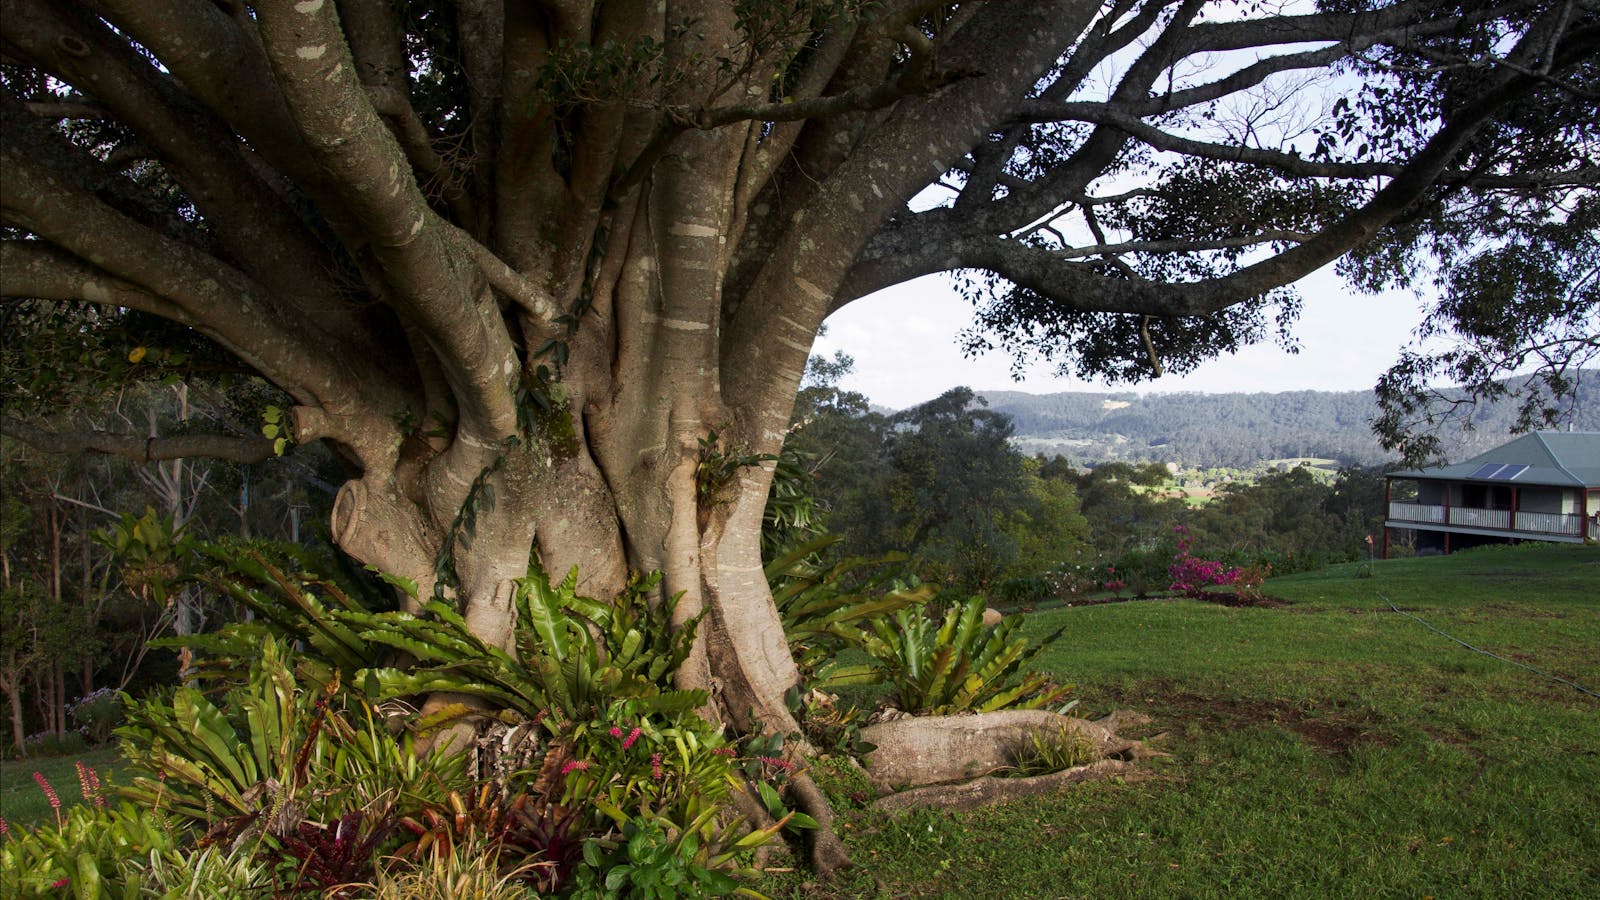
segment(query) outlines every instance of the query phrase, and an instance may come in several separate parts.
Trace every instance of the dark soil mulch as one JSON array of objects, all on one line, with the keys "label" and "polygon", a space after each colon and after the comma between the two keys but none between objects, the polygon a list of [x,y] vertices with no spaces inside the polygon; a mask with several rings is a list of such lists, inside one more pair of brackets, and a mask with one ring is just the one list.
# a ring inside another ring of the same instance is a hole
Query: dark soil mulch
[{"label": "dark soil mulch", "polygon": [[1274,724],[1293,732],[1308,744],[1330,754],[1346,754],[1357,744],[1370,743],[1385,745],[1391,741],[1379,716],[1372,711],[1335,704],[1330,707],[1308,709],[1284,700],[1208,697],[1181,689],[1175,682],[1156,681],[1129,691],[1110,688],[1102,699],[1117,707],[1126,706],[1143,711],[1153,705],[1157,721],[1192,723],[1208,731],[1230,730],[1262,724]]},{"label": "dark soil mulch", "polygon": [[[1209,602],[1232,607],[1281,608],[1292,605],[1291,601],[1285,599],[1261,595],[1250,596],[1232,592],[1207,592],[1198,599],[1204,602]],[[1173,594],[1158,594],[1125,597],[1117,596],[1066,600],[1058,605],[1062,607],[1081,607],[1150,600],[1174,600],[1183,598]],[[1022,611],[1032,611],[1031,607],[1024,607]],[[1042,604],[1039,608],[1052,608]]]},{"label": "dark soil mulch", "polygon": [[1233,607],[1282,608],[1292,605],[1290,601],[1284,599],[1260,595],[1243,595],[1232,592],[1206,592],[1200,599],[1206,602],[1217,603],[1221,605]]}]

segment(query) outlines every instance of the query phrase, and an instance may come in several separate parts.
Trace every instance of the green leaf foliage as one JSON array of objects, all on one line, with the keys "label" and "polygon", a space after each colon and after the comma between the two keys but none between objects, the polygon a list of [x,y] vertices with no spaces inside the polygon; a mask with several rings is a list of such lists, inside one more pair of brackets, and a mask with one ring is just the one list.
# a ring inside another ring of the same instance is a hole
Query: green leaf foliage
[{"label": "green leaf foliage", "polygon": [[195,686],[180,686],[168,698],[127,699],[127,723],[116,731],[133,774],[131,784],[116,789],[124,798],[199,826],[211,834],[242,838],[255,834],[272,840],[292,832],[300,821],[333,821],[357,808],[376,813],[437,801],[461,781],[460,757],[417,753],[409,737],[395,738],[370,706],[335,681],[310,689],[296,678],[289,649],[280,640],[270,639],[259,645],[246,679],[215,700]]},{"label": "green leaf foliage", "polygon": [[387,646],[363,638],[360,633],[375,612],[361,591],[309,572],[312,562],[295,548],[275,548],[290,555],[286,560],[272,560],[260,547],[220,543],[199,544],[197,551],[213,564],[192,577],[235,601],[254,614],[256,621],[230,623],[215,633],[170,638],[155,642],[157,646],[186,646],[202,655],[197,670],[202,677],[231,680],[241,671],[237,661],[250,659],[258,653],[264,636],[270,635],[292,643],[296,647],[295,666],[301,677],[321,686],[338,677],[348,684],[358,671],[386,663],[393,655]]},{"label": "green leaf foliage", "polygon": [[935,594],[931,585],[924,585],[904,569],[906,554],[891,553],[876,557],[854,556],[823,567],[812,561],[841,538],[835,535],[825,535],[802,544],[764,567],[790,648],[801,671],[807,674],[819,671],[844,647],[860,645],[865,639],[862,623],[926,602]]},{"label": "green leaf foliage", "polygon": [[1021,625],[1020,617],[1010,616],[991,626],[983,625],[984,601],[976,597],[949,609],[938,623],[923,611],[900,610],[892,619],[883,616],[871,622],[871,633],[862,648],[872,657],[869,671],[854,669],[846,676],[851,684],[875,679],[892,685],[896,707],[912,713],[936,715],[1009,709],[1037,709],[1056,703],[1068,693],[1070,686],[1057,686],[1041,673],[1027,672],[1014,684],[1011,679],[1062,634],[1060,630],[1030,648],[1028,639],[1014,634]]},{"label": "green leaf foliage", "polygon": [[[692,649],[699,616],[674,629],[671,618],[678,598],[669,596],[653,606],[649,597],[659,583],[659,575],[636,578],[609,604],[576,594],[577,569],[555,585],[537,568],[518,581],[513,601],[516,612],[515,655],[478,639],[455,608],[438,600],[424,604],[421,615],[395,612],[361,616],[341,612],[342,620],[365,624],[358,638],[406,653],[416,662],[405,670],[391,666],[369,667],[355,674],[355,684],[365,686],[375,700],[448,692],[480,698],[530,720],[548,720],[553,729],[560,723],[592,719],[614,698],[635,698],[659,710],[687,710],[704,704],[703,694],[668,690],[672,676]],[[453,717],[441,711],[420,724],[432,728],[445,727],[468,711],[460,706]]]},{"label": "green leaf foliage", "polygon": [[32,829],[13,826],[0,844],[0,895],[9,898],[66,896],[126,900],[144,896],[142,880],[127,867],[130,862],[173,851],[178,839],[153,808],[124,802],[113,808],[94,805],[73,806],[57,822]]}]

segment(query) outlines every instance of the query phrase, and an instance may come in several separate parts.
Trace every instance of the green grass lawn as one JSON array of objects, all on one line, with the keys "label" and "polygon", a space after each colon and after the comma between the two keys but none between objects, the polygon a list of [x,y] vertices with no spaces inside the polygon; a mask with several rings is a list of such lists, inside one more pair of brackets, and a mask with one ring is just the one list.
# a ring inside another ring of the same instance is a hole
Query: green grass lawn
[{"label": "green grass lawn", "polygon": [[844,813],[842,830],[859,866],[827,885],[766,881],[759,889],[783,897],[1600,897],[1600,700],[1516,665],[1469,650],[1389,608],[1390,603],[1473,645],[1600,692],[1600,548],[1528,545],[1466,552],[1446,558],[1378,562],[1369,579],[1354,565],[1268,581],[1266,592],[1291,602],[1282,608],[1233,608],[1189,600],[1157,600],[1044,611],[1030,615],[1027,629],[1039,637],[1065,624],[1068,633],[1040,658],[1040,666],[1079,686],[1076,694],[1091,714],[1129,707],[1154,717],[1141,733],[1171,757],[1147,762],[1140,776],[969,813],[921,812],[893,817],[857,808]]},{"label": "green grass lawn", "polygon": [[51,821],[54,813],[45,794],[34,778],[35,772],[43,775],[55,790],[63,809],[84,802],[76,764],[80,761],[96,770],[103,784],[121,765],[121,760],[115,748],[105,747],[87,751],[76,756],[0,761],[0,816],[9,824],[39,825]]}]

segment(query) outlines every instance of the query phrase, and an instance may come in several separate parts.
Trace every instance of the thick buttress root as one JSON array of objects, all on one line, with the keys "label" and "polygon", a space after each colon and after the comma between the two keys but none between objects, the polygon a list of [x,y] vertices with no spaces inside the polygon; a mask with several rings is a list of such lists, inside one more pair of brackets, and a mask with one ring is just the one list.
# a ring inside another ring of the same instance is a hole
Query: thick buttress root
[{"label": "thick buttress root", "polygon": [[825,879],[834,873],[854,865],[837,834],[834,815],[830,804],[825,795],[808,773],[802,771],[790,778],[789,787],[801,810],[817,821],[817,828],[809,833],[810,855],[812,867],[817,876]]}]

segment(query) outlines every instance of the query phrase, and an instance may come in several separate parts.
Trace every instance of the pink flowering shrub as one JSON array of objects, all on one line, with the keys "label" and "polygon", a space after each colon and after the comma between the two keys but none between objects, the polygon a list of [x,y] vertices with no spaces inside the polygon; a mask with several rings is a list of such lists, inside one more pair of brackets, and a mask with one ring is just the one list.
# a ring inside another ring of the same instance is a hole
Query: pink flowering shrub
[{"label": "pink flowering shrub", "polygon": [[1116,570],[1115,566],[1109,565],[1106,568],[1105,580],[1102,585],[1104,590],[1111,592],[1120,598],[1120,594],[1127,586],[1126,582],[1117,576]]},{"label": "pink flowering shrub", "polygon": [[1171,589],[1191,598],[1201,598],[1206,587],[1213,585],[1232,585],[1240,578],[1240,570],[1235,567],[1227,567],[1219,561],[1205,559],[1191,555],[1189,551],[1191,543],[1186,526],[1178,525],[1174,527],[1178,548],[1168,572],[1171,578]]}]

